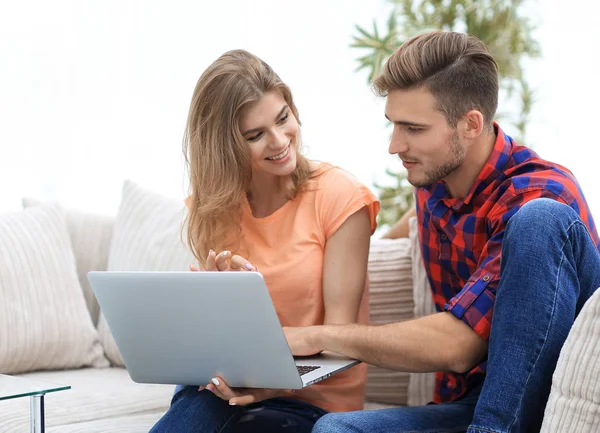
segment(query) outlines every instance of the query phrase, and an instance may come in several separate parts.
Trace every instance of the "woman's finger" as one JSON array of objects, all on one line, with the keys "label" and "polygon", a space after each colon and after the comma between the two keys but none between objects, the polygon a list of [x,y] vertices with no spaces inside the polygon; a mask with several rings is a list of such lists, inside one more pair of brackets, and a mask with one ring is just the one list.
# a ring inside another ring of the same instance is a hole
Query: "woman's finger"
[{"label": "woman's finger", "polygon": [[216,271],[217,270],[221,271],[225,271],[229,270],[230,266],[229,267],[229,262],[231,258],[231,253],[228,251],[223,251],[216,255],[215,260]]},{"label": "woman's finger", "polygon": [[211,249],[208,254],[206,263],[206,267],[207,271],[217,271],[219,270],[216,264],[216,253]]},{"label": "woman's finger", "polygon": [[193,272],[197,272],[199,271],[198,267],[194,265],[190,265],[189,268],[189,270]]},{"label": "woman's finger", "polygon": [[223,379],[219,377],[216,377],[211,380],[212,383],[209,383],[206,388],[212,391],[216,395],[222,399],[227,401],[236,396],[236,393],[225,383]]},{"label": "woman's finger", "polygon": [[234,255],[231,259],[230,267],[234,270],[249,271],[256,271],[257,269],[246,259],[245,258],[238,255]]},{"label": "woman's finger", "polygon": [[240,394],[230,399],[229,402],[230,405],[236,405],[243,406],[279,396],[283,394],[285,390],[265,389],[245,389],[243,393],[237,393]]}]

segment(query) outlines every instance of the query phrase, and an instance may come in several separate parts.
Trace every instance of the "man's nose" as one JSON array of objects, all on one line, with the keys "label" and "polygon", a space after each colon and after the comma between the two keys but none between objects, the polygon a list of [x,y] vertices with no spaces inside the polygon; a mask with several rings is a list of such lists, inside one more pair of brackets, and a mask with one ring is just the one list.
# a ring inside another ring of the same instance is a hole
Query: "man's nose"
[{"label": "man's nose", "polygon": [[398,154],[406,153],[408,150],[407,142],[406,141],[396,126],[394,128],[390,142],[389,149],[389,153],[393,155]]}]

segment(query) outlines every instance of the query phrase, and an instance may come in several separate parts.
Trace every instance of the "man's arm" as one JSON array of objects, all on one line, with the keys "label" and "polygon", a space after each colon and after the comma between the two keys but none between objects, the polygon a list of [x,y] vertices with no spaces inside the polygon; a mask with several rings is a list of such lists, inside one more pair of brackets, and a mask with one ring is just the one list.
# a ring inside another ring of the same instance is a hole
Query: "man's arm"
[{"label": "man's arm", "polygon": [[452,371],[459,373],[467,372],[482,361],[487,353],[487,343],[466,324],[449,313],[443,312],[409,321],[378,326],[354,324],[350,325],[327,325],[302,328],[285,328],[286,336],[294,355],[309,355],[324,350],[336,352],[375,365],[400,371],[417,372]]}]

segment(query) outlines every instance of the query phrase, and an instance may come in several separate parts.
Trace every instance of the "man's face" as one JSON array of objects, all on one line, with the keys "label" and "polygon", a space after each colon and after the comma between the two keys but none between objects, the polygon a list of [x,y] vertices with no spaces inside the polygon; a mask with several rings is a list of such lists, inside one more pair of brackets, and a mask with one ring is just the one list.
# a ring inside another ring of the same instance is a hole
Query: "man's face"
[{"label": "man's face", "polygon": [[388,93],[386,105],[386,117],[393,123],[394,127],[389,149],[390,154],[397,154],[403,162],[408,174],[407,179],[414,187],[427,187],[440,180],[444,180],[462,165],[466,156],[466,149],[460,138],[457,130],[450,127],[443,114],[435,109],[436,100],[429,91],[423,88],[407,90],[393,90]]}]

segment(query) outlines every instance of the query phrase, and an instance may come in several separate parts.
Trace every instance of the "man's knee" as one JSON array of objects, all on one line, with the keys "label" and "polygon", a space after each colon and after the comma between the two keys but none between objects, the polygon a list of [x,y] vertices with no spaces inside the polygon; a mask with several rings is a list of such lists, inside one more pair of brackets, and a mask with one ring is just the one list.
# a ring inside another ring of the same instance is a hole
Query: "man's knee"
[{"label": "man's knee", "polygon": [[338,433],[352,431],[348,429],[348,423],[344,420],[347,415],[343,413],[328,413],[319,419],[312,429],[312,433]]},{"label": "man's knee", "polygon": [[556,200],[545,198],[539,198],[526,203],[520,207],[516,213],[510,219],[506,227],[506,235],[519,235],[511,237],[513,241],[524,240],[523,235],[534,232],[550,234],[559,231],[567,230],[573,221],[577,220],[581,221],[578,214],[569,206]]}]

